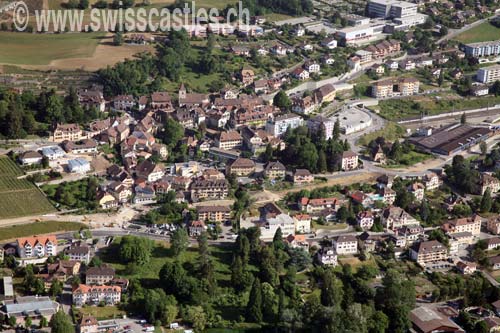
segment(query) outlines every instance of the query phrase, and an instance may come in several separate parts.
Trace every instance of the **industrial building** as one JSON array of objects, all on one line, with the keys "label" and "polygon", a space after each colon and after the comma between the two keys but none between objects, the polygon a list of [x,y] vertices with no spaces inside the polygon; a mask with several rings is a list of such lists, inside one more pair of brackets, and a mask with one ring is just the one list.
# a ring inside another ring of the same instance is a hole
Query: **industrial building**
[{"label": "industrial building", "polygon": [[492,130],[486,127],[473,127],[469,125],[455,124],[436,130],[431,135],[424,137],[419,137],[411,138],[410,141],[418,147],[426,151],[444,155],[450,155],[470,148],[489,138],[493,134]]}]

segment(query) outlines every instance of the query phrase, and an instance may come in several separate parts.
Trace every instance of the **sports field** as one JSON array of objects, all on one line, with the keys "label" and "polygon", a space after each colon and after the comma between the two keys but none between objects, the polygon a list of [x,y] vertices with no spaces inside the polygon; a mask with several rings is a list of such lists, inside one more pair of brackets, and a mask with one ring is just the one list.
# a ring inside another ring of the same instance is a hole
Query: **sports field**
[{"label": "sports field", "polygon": [[498,28],[488,22],[485,22],[477,26],[458,35],[455,39],[463,43],[483,42],[485,41],[500,40],[500,28]]},{"label": "sports field", "polygon": [[54,210],[54,208],[37,187],[25,179],[17,179],[18,176],[22,175],[22,171],[18,168],[16,164],[7,157],[0,157],[0,219],[24,216],[30,215],[43,214]]}]

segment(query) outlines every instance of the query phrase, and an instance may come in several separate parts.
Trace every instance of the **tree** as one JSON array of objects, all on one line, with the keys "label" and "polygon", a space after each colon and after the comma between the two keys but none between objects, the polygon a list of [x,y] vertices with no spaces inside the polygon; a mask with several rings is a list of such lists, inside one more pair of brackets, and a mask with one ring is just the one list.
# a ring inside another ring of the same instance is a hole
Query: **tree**
[{"label": "tree", "polygon": [[323,172],[327,171],[327,161],[325,152],[321,149],[318,154],[318,170],[319,172]]},{"label": "tree", "polygon": [[30,329],[32,325],[32,320],[30,316],[27,316],[25,319],[25,327],[26,329]]},{"label": "tree", "polygon": [[278,296],[274,291],[274,287],[273,287],[268,283],[264,282],[261,286],[262,286],[262,311],[264,318],[267,322],[274,322],[278,311],[278,307],[279,303]]},{"label": "tree", "polygon": [[371,318],[370,319],[368,324],[370,333],[382,333],[387,332],[387,330],[389,326],[389,318],[381,311],[375,311]]},{"label": "tree", "polygon": [[340,130],[340,122],[338,118],[337,118],[334,124],[333,132],[332,133],[332,137],[334,141],[338,140],[340,136],[341,131]]},{"label": "tree", "polygon": [[429,206],[426,200],[424,200],[426,199],[422,200],[419,212],[419,214],[422,220],[426,222],[428,221],[430,215],[430,211]]},{"label": "tree", "polygon": [[260,157],[261,157],[262,162],[266,163],[270,161],[273,157],[273,149],[271,143],[268,143],[266,147],[266,150],[262,153]]},{"label": "tree", "polygon": [[120,249],[119,251],[121,259],[126,263],[130,263],[132,262],[138,265],[145,265],[149,263],[154,245],[154,242],[148,238],[127,235],[122,238],[120,244]]},{"label": "tree", "polygon": [[411,323],[409,317],[409,313],[414,306],[415,300],[415,288],[412,280],[407,279],[403,279],[398,271],[389,268],[382,281],[382,287],[377,289],[377,295],[376,299],[378,307],[380,308],[389,319],[389,332],[406,332],[409,328]]},{"label": "tree", "polygon": [[448,28],[444,25],[442,25],[440,29],[440,35],[442,36],[446,36],[448,33]]},{"label": "tree", "polygon": [[466,118],[466,114],[464,113],[462,113],[460,121],[461,124],[466,124],[467,120]]},{"label": "tree", "polygon": [[274,96],[273,101],[273,105],[283,110],[289,110],[292,104],[290,99],[286,93],[282,90],[281,90]]},{"label": "tree", "polygon": [[251,322],[260,323],[263,321],[262,306],[262,289],[260,281],[257,277],[255,279],[251,289],[249,299],[246,310],[247,315],[247,319]]},{"label": "tree", "polygon": [[171,148],[175,147],[180,141],[184,134],[184,129],[178,122],[173,119],[169,117],[165,122],[161,136],[164,143]]},{"label": "tree", "polygon": [[480,144],[480,147],[481,155],[486,156],[487,152],[487,146],[486,142],[482,141]]},{"label": "tree", "polygon": [[165,307],[164,314],[162,322],[163,320],[164,325],[168,325],[167,326],[174,321],[177,317],[179,310],[178,312],[178,307],[175,305],[168,305]]},{"label": "tree", "polygon": [[193,327],[196,332],[203,332],[207,324],[207,316],[204,310],[201,306],[188,306],[183,316],[183,319],[190,323]]},{"label": "tree", "polygon": [[186,229],[182,228],[178,228],[172,233],[171,238],[171,248],[175,256],[178,256],[184,252],[188,248],[189,244],[189,238]]},{"label": "tree", "polygon": [[55,280],[51,285],[50,289],[49,290],[49,294],[53,297],[55,297],[63,292],[63,285],[61,281]]},{"label": "tree", "polygon": [[80,0],[78,6],[79,9],[83,10],[88,8],[89,6],[89,0]]},{"label": "tree", "polygon": [[42,279],[38,278],[36,278],[34,283],[33,290],[34,288],[34,293],[38,295],[42,295],[45,294],[45,285]]},{"label": "tree", "polygon": [[251,273],[247,271],[245,267],[242,262],[242,258],[240,256],[236,256],[233,258],[233,262],[231,266],[231,284],[236,291],[243,291],[250,287],[253,281],[253,277]]},{"label": "tree", "polygon": [[15,328],[17,325],[16,317],[14,316],[10,316],[8,320],[9,327],[10,325],[13,328]]},{"label": "tree", "polygon": [[39,323],[39,327],[42,328],[47,327],[49,323],[48,322],[47,318],[43,316],[41,316]]},{"label": "tree", "polygon": [[75,329],[73,325],[70,317],[61,310],[60,310],[55,314],[54,314],[50,321],[50,325],[51,331],[53,333],[75,333]]},{"label": "tree", "polygon": [[329,307],[333,306],[340,307],[343,296],[343,286],[341,281],[335,277],[333,270],[327,269],[323,275],[323,282],[321,290],[321,303],[325,306],[329,306]]},{"label": "tree", "polygon": [[492,204],[491,191],[489,187],[488,187],[482,197],[480,205],[480,211],[484,213],[491,211]]}]

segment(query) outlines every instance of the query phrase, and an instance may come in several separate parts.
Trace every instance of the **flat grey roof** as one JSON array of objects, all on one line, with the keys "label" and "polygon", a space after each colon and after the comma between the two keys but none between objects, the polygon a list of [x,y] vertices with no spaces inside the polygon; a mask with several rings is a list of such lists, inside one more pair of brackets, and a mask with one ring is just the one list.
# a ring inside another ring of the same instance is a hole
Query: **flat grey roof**
[{"label": "flat grey roof", "polygon": [[3,281],[4,293],[5,297],[12,297],[14,296],[14,292],[13,285],[12,277],[8,276],[4,277],[3,276]]}]

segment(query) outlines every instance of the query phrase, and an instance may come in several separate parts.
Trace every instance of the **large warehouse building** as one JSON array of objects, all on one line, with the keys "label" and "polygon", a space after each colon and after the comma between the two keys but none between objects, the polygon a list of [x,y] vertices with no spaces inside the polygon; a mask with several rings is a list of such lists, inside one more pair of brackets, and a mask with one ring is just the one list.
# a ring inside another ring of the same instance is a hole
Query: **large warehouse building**
[{"label": "large warehouse building", "polygon": [[466,125],[455,124],[436,130],[431,136],[411,138],[410,141],[418,147],[426,151],[444,155],[450,155],[470,148],[489,138],[494,133],[491,129],[484,127],[474,127]]}]

